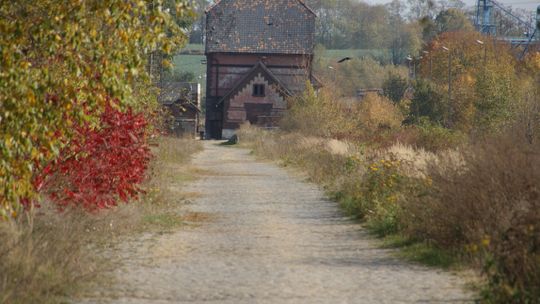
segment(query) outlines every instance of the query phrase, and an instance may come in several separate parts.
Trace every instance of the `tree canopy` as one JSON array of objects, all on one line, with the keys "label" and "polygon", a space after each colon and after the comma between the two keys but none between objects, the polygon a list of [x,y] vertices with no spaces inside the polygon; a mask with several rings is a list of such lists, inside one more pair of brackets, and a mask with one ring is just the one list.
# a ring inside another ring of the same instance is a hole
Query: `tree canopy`
[{"label": "tree canopy", "polygon": [[36,172],[45,164],[55,159],[63,146],[69,143],[74,125],[88,124],[98,128],[96,122],[110,101],[114,101],[112,105],[118,109],[129,107],[141,110],[152,106],[152,98],[142,89],[148,80],[146,55],[157,50],[170,54],[185,42],[185,34],[175,21],[175,17],[181,17],[188,13],[188,1],[132,0],[92,0],[86,1],[22,0],[0,2],[0,104],[0,217],[16,213],[24,201],[32,199],[40,186],[34,179]]}]

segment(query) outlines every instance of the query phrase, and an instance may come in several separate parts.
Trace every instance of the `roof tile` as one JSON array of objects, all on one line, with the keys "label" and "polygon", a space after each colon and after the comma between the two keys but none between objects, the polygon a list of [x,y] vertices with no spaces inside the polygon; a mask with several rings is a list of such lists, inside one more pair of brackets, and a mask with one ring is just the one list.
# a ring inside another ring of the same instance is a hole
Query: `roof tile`
[{"label": "roof tile", "polygon": [[221,0],[207,11],[207,29],[206,52],[251,53],[284,54],[312,54],[314,46],[315,22],[316,15],[302,0]]}]

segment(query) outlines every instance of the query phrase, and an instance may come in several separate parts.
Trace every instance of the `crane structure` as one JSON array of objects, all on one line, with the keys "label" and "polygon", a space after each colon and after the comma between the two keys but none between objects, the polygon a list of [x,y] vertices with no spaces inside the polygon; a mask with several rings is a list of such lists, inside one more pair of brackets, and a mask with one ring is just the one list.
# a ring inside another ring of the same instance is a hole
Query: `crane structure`
[{"label": "crane structure", "polygon": [[[514,47],[522,47],[523,51],[521,57],[523,57],[532,44],[540,44],[540,4],[537,8],[535,18],[531,18],[531,21],[526,21],[499,2],[495,0],[477,0],[477,4],[475,22],[476,29],[480,32],[487,35],[496,36],[498,40],[502,40],[510,43]],[[499,32],[495,20],[495,11],[501,12],[500,13],[512,21],[517,25],[524,30],[523,33],[524,35],[520,37],[502,37]]]}]

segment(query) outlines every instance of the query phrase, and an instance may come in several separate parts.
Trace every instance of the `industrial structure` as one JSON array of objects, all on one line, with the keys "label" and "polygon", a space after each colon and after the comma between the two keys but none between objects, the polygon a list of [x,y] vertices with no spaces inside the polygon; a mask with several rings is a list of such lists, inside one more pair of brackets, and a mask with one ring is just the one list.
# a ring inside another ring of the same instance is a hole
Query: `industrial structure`
[{"label": "industrial structure", "polygon": [[[498,36],[497,39],[507,41],[514,47],[522,47],[521,58],[530,49],[531,45],[538,45],[540,42],[540,5],[538,6],[535,17],[528,21],[517,15],[500,3],[495,0],[477,0],[477,5],[475,23],[477,30],[484,34],[494,36]],[[523,32],[521,36],[515,37],[503,37],[499,32],[495,20],[495,12],[497,11],[507,18],[512,20]]]},{"label": "industrial structure", "polygon": [[230,138],[241,125],[246,122],[268,128],[272,128],[287,109],[287,97],[300,93],[305,89],[306,80],[313,80],[312,65],[314,47],[316,14],[301,0],[220,0],[206,11],[206,37],[205,52],[207,60],[206,119],[206,138],[211,139]]}]

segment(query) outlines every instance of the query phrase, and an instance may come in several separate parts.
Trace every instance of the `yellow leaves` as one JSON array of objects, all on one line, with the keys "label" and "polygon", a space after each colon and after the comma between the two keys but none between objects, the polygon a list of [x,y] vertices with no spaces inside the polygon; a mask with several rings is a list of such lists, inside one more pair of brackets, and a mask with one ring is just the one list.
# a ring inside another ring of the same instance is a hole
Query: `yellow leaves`
[{"label": "yellow leaves", "polygon": [[483,247],[488,247],[490,245],[490,241],[491,241],[489,236],[485,236],[482,240],[481,243]]},{"label": "yellow leaves", "polygon": [[168,68],[172,68],[173,66],[170,60],[163,60],[162,65],[164,66],[162,67]]},{"label": "yellow leaves", "polygon": [[475,79],[471,73],[469,72],[462,76],[462,82],[467,85],[473,85],[475,81]]},{"label": "yellow leaves", "polygon": [[470,244],[465,246],[466,251],[473,253],[479,252],[478,251],[478,245],[476,244]]},{"label": "yellow leaves", "polygon": [[128,34],[123,30],[119,30],[118,35],[120,38],[124,43],[128,41]]},{"label": "yellow leaves", "polygon": [[91,38],[96,38],[97,36],[97,30],[94,28],[91,29],[89,34]]},{"label": "yellow leaves", "polygon": [[34,105],[36,104],[36,99],[35,95],[33,91],[28,91],[26,96],[29,103],[29,105],[33,106]]},{"label": "yellow leaves", "polygon": [[162,51],[166,54],[170,54],[172,50],[172,47],[170,43],[164,43],[162,47]]},{"label": "yellow leaves", "polygon": [[10,209],[10,208],[7,207],[9,206],[5,206],[5,208],[1,208],[0,211],[0,221],[4,221],[8,220],[8,213]]},{"label": "yellow leaves", "polygon": [[34,160],[38,159],[38,158],[40,155],[39,151],[34,147],[33,147],[31,151],[31,159],[35,159]]},{"label": "yellow leaves", "polygon": [[10,134],[6,134],[4,137],[4,144],[6,148],[11,149],[9,148],[13,147],[14,141],[13,143],[13,138]]},{"label": "yellow leaves", "polygon": [[30,62],[26,61],[22,61],[20,65],[22,67],[20,68],[27,69],[29,68],[33,65]]},{"label": "yellow leaves", "polygon": [[[146,72],[144,48],[153,45],[165,46],[167,50],[175,51],[177,36],[169,37],[163,33],[182,33],[166,10],[159,13],[151,11],[144,0],[101,1],[91,0],[90,2],[78,1],[20,2],[16,11],[12,6],[0,6],[0,13],[0,32],[5,33],[0,40],[0,101],[2,105],[0,129],[0,204],[2,216],[10,217],[12,210],[18,210],[20,198],[32,195],[34,190],[31,183],[34,160],[53,159],[64,142],[69,142],[70,129],[81,123],[94,124],[109,99],[118,99],[117,106],[121,109],[128,105],[141,109],[147,107],[151,97],[143,96],[136,100],[133,95],[138,92],[131,87],[134,83],[145,88],[143,81]],[[29,15],[21,19],[19,11],[26,11]],[[85,114],[82,103],[91,111]],[[44,10],[50,18],[42,18]],[[23,47],[28,51],[23,54],[19,51]]]}]

